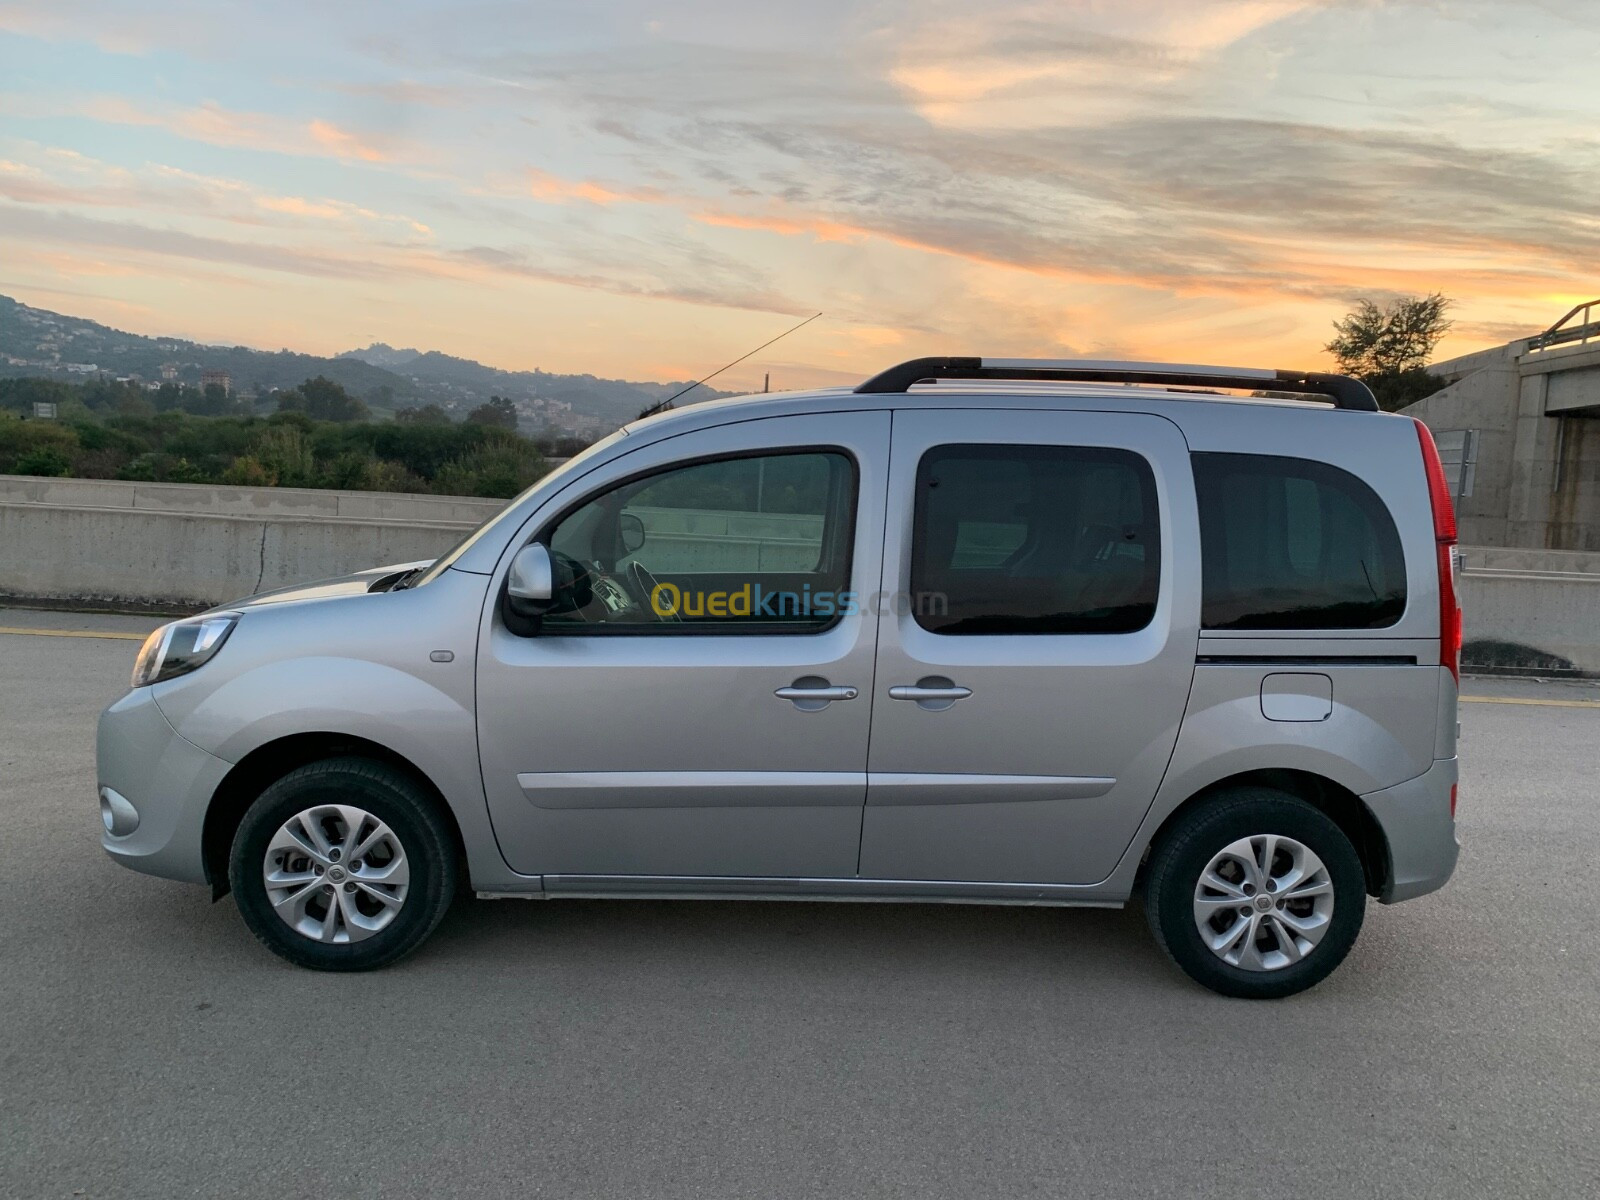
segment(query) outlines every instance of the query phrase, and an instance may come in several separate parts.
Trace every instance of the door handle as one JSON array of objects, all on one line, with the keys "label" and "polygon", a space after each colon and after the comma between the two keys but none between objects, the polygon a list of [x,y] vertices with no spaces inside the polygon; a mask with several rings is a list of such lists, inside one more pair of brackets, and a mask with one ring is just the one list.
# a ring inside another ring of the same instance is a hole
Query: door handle
[{"label": "door handle", "polygon": [[858,689],[852,686],[836,686],[819,677],[802,677],[789,686],[777,688],[774,693],[777,698],[793,702],[796,708],[802,711],[821,711],[831,702],[853,700],[859,695]]},{"label": "door handle", "polygon": [[970,689],[958,686],[940,687],[904,686],[892,686],[888,693],[890,698],[896,700],[929,701],[947,701],[951,702],[969,697],[972,693]]},{"label": "door handle", "polygon": [[776,689],[774,693],[778,698],[795,701],[808,700],[822,700],[827,701],[856,699],[859,694],[858,689],[850,686],[828,686],[815,688],[785,687]]},{"label": "door handle", "polygon": [[921,678],[916,685],[896,685],[888,688],[888,696],[894,700],[912,701],[926,711],[941,711],[948,708],[957,701],[973,695],[970,689],[956,685],[949,679],[939,676]]}]

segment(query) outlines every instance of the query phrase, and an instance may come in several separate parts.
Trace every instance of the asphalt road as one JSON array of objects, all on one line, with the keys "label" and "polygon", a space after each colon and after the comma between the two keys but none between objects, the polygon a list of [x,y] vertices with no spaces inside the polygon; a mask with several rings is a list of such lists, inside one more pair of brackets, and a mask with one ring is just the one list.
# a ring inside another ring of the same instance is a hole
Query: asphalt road
[{"label": "asphalt road", "polygon": [[[1313,992],[1275,1004],[1224,1000],[1193,986],[1161,957],[1137,912],[887,905],[533,901],[462,902],[421,952],[393,970],[353,978],[300,972],[266,954],[226,900],[119,869],[99,851],[92,735],[97,710],[122,690],[135,641],[0,634],[0,1195],[23,1197],[382,1197],[1197,1196],[1575,1197],[1600,1188],[1600,804],[1600,709],[1597,689],[1470,680],[1469,693],[1565,703],[1464,704],[1463,863],[1446,891],[1393,909],[1372,904],[1360,942],[1340,971]],[[0,611],[0,626],[137,633],[152,620]]]}]

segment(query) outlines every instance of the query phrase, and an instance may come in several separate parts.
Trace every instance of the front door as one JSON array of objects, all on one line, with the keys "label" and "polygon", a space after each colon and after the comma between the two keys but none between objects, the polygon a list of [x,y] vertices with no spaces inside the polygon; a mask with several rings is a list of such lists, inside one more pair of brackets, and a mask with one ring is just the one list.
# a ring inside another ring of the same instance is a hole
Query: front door
[{"label": "front door", "polygon": [[[544,875],[547,890],[630,886],[616,877],[850,877],[856,873],[864,792],[876,622],[851,596],[879,579],[890,418],[883,412],[757,419],[690,433],[633,451],[578,481],[544,507],[516,544],[538,539],[550,547],[564,588],[534,637],[508,630],[493,603],[485,616],[478,680],[480,752],[494,827],[507,860],[519,872]],[[504,587],[504,561],[490,596]]]},{"label": "front door", "polygon": [[1184,711],[1196,653],[1200,571],[1198,527],[1187,445],[1177,426],[1157,416],[1095,412],[926,410],[895,413],[884,587],[898,594],[881,616],[860,872],[866,879],[1086,884],[1104,879],[1126,849],[1163,776]]}]

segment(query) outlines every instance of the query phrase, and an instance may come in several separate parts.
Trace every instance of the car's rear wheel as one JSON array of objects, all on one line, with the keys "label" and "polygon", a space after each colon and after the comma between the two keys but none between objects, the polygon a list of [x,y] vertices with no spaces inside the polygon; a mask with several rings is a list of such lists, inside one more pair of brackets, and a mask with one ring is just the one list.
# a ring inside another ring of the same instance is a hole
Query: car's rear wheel
[{"label": "car's rear wheel", "polygon": [[387,965],[420,946],[442,918],[456,889],[454,839],[431,798],[407,774],[379,761],[349,757],[318,761],[293,770],[268,787],[249,808],[235,833],[228,876],[242,916],[264,946],[297,965],[324,970],[365,970]]},{"label": "car's rear wheel", "polygon": [[1147,916],[1158,941],[1178,965],[1195,980],[1226,996],[1275,999],[1302,991],[1325,979],[1347,955],[1362,925],[1366,897],[1362,864],[1353,844],[1333,820],[1303,799],[1267,788],[1241,788],[1223,793],[1182,815],[1166,833],[1148,862],[1145,897]]}]

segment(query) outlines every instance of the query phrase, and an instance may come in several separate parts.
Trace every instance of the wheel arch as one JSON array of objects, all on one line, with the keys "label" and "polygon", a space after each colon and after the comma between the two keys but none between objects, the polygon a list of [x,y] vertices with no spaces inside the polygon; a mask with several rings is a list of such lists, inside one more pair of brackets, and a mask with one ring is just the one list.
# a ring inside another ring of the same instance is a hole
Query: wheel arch
[{"label": "wheel arch", "polygon": [[424,791],[446,822],[451,832],[462,879],[468,878],[470,870],[463,834],[455,811],[433,780],[411,760],[382,744],[351,734],[322,731],[290,734],[259,745],[238,761],[218,785],[206,810],[202,831],[202,852],[206,881],[211,885],[214,901],[229,893],[228,860],[235,833],[251,803],[273,783],[295,769],[325,759],[349,756],[366,758],[389,765],[407,775]]},{"label": "wheel arch", "polygon": [[1349,838],[1361,861],[1367,894],[1379,897],[1392,871],[1388,842],[1378,821],[1357,794],[1336,781],[1307,770],[1291,768],[1264,768],[1237,773],[1208,783],[1169,812],[1145,846],[1134,890],[1143,890],[1144,866],[1150,855],[1180,819],[1220,794],[1242,787],[1266,787],[1298,797],[1327,815]]}]

